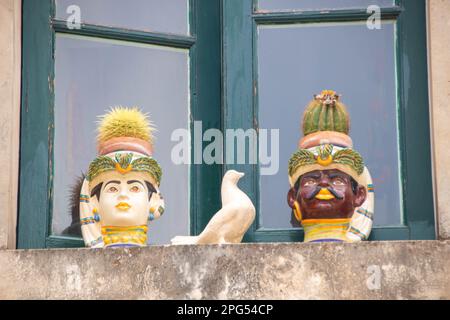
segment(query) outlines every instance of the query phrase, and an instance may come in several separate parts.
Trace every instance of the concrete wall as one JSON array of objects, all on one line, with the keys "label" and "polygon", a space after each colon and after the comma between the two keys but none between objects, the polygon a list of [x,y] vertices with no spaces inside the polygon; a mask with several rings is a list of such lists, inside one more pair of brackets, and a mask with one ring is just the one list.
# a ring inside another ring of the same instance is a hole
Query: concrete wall
[{"label": "concrete wall", "polygon": [[0,0],[0,116],[0,161],[2,170],[0,176],[0,248],[15,248],[15,234],[17,211],[18,170],[19,152],[19,137],[20,133],[19,129],[20,117],[20,83],[21,61],[21,1],[17,0]]},{"label": "concrete wall", "polygon": [[450,242],[429,241],[403,242],[369,242],[357,244],[301,244],[297,243],[188,246],[161,246],[127,249],[81,249],[13,251],[0,251],[0,299],[200,299],[450,299]]},{"label": "concrete wall", "polygon": [[450,0],[428,0],[429,54],[430,102],[431,100],[432,137],[434,140],[434,165],[437,207],[438,225],[439,237],[442,239],[450,239],[450,131],[450,35]]}]

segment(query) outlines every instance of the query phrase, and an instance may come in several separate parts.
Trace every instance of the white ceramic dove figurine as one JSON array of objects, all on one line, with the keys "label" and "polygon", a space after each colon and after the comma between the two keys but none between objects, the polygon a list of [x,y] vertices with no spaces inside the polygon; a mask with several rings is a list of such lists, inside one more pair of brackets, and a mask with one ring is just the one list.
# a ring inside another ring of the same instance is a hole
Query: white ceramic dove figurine
[{"label": "white ceramic dove figurine", "polygon": [[172,244],[178,245],[185,244],[211,244],[234,243],[240,243],[245,233],[251,225],[255,217],[255,207],[247,195],[237,187],[237,183],[245,174],[234,170],[229,170],[224,175],[221,187],[222,208],[214,215],[200,235],[196,236],[176,236],[171,240]]}]

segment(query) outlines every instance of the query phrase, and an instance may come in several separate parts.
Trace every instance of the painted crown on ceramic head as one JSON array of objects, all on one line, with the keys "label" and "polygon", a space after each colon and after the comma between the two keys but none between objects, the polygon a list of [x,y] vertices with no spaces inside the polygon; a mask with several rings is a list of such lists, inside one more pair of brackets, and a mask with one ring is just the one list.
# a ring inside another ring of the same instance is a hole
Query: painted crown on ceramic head
[{"label": "painted crown on ceramic head", "polygon": [[350,128],[349,116],[345,106],[340,100],[340,96],[334,90],[323,90],[320,94],[314,95],[314,99],[309,103],[303,115],[302,124],[302,128],[304,137],[299,141],[299,148],[306,149],[316,146],[327,144],[332,144],[336,146],[352,148],[352,140],[348,135]]}]

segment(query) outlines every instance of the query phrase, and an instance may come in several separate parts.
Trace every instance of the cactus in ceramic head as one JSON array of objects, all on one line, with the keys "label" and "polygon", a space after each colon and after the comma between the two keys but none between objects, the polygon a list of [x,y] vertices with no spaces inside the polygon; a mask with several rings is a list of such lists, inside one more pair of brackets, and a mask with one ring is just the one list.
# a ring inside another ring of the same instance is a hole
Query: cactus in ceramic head
[{"label": "cactus in ceramic head", "polygon": [[339,101],[339,96],[333,90],[324,90],[318,95],[314,95],[314,100],[310,102],[303,116],[303,132],[305,136],[319,131],[334,131],[348,134],[349,130],[349,117],[345,105]]},{"label": "cactus in ceramic head", "polygon": [[103,143],[112,138],[123,137],[129,137],[138,138],[147,141],[153,145],[153,131],[156,131],[148,118],[148,115],[143,113],[137,108],[127,108],[119,106],[113,108],[105,115],[99,117],[99,123],[97,140],[99,144]]}]

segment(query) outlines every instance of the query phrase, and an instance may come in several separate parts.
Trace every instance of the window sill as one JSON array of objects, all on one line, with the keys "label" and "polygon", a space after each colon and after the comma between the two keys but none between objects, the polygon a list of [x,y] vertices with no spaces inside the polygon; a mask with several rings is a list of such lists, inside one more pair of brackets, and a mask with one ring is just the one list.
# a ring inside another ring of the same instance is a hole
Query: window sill
[{"label": "window sill", "polygon": [[169,245],[127,249],[60,249],[38,250],[0,250],[0,272],[3,276],[0,285],[0,299],[209,299],[450,299],[450,264],[450,241],[384,241],[353,244],[256,243],[232,245],[174,246]]}]

